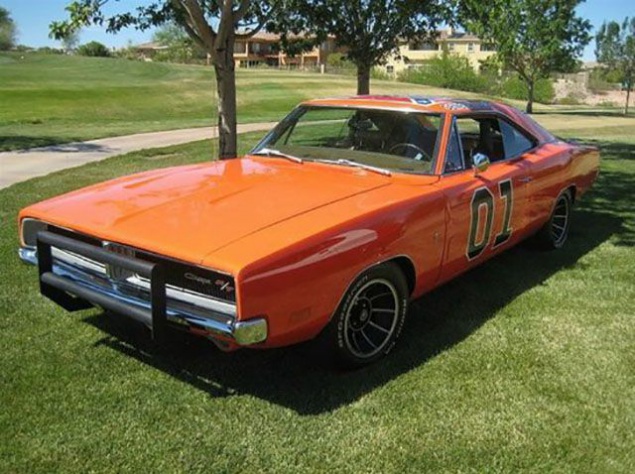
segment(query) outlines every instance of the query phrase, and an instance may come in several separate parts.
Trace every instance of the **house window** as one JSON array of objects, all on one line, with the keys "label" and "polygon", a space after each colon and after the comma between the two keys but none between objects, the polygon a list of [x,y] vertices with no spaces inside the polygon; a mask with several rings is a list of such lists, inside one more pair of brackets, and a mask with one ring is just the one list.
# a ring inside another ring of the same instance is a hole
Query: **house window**
[{"label": "house window", "polygon": [[394,65],[387,65],[386,67],[386,71],[387,73],[392,75],[394,72]]},{"label": "house window", "polygon": [[481,51],[486,52],[492,52],[496,51],[496,48],[494,44],[490,43],[483,43],[481,46]]},{"label": "house window", "polygon": [[468,43],[467,47],[467,51],[470,52],[474,52],[475,48],[474,45],[475,47],[474,43]]},{"label": "house window", "polygon": [[425,41],[423,42],[415,42],[409,43],[409,50],[424,51],[436,51],[439,49],[439,45],[435,42]]},{"label": "house window", "polygon": [[448,43],[448,50],[451,51],[455,51],[455,44],[453,43]]}]

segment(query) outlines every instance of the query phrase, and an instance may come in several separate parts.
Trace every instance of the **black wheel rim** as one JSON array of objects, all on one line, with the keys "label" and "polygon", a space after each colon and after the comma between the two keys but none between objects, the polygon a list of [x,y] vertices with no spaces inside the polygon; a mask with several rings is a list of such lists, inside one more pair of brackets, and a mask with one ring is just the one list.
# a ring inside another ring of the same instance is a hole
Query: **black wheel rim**
[{"label": "black wheel rim", "polygon": [[348,350],[357,357],[365,359],[372,357],[381,352],[391,340],[397,326],[398,319],[401,308],[397,290],[390,281],[382,279],[375,279],[364,284],[355,294],[345,316],[344,339]]},{"label": "black wheel rim", "polygon": [[569,221],[569,201],[565,197],[561,197],[556,204],[551,221],[551,236],[555,245],[558,246],[562,244],[566,240],[568,231]]}]

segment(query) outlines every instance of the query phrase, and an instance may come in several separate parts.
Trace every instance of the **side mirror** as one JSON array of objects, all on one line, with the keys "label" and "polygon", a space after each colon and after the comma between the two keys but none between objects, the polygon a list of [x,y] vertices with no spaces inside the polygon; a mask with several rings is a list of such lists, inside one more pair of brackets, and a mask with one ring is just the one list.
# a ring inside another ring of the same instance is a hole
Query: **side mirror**
[{"label": "side mirror", "polygon": [[483,172],[487,170],[490,164],[490,160],[488,156],[482,153],[476,153],[472,158],[473,167],[476,175]]}]

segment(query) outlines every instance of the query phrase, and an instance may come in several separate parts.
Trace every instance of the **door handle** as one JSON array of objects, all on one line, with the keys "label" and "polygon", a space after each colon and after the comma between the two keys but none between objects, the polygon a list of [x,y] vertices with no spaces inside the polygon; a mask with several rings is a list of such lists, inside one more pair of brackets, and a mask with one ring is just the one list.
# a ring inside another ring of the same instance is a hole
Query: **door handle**
[{"label": "door handle", "polygon": [[522,183],[528,183],[532,181],[534,179],[531,177],[521,177],[523,178],[519,178],[519,182]]}]

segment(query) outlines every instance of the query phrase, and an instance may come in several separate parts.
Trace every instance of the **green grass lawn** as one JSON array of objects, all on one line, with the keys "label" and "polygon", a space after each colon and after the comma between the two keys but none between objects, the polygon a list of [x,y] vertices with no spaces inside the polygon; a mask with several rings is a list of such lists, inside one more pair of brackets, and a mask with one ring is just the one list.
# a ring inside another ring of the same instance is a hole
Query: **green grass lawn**
[{"label": "green grass lawn", "polygon": [[[140,132],[212,125],[215,121],[215,83],[212,69],[204,66],[141,62],[118,59],[91,58],[57,55],[28,54],[23,56],[5,53],[0,64],[0,151],[78,140],[130,134]],[[333,94],[352,94],[354,90],[354,77],[324,76],[285,71],[242,70],[238,70],[237,85],[239,92],[239,122],[280,120],[293,106],[304,99]],[[398,84],[388,83],[381,90],[397,90]]]},{"label": "green grass lawn", "polygon": [[[149,342],[147,331],[132,322],[91,310],[69,315],[38,294],[36,270],[17,261],[16,213],[21,207],[44,198],[125,173],[210,159],[209,141],[118,157],[14,185],[0,192],[0,267],[3,281],[0,290],[0,472],[48,473],[53,472],[506,472],[635,472],[635,215],[635,120],[575,115],[539,115],[557,133],[596,143],[603,148],[602,173],[594,188],[577,207],[569,242],[562,251],[544,253],[518,247],[415,302],[398,348],[380,364],[349,374],[323,369],[300,348],[222,354],[206,341],[192,339],[160,349]],[[254,134],[241,137],[243,150],[258,138]]]},{"label": "green grass lawn", "polygon": [[[0,151],[143,132],[212,125],[215,121],[214,93],[215,83],[212,69],[204,66],[141,62],[122,59],[92,58],[58,55],[2,53],[0,57]],[[237,73],[239,123],[278,120],[300,101],[315,97],[349,95],[355,92],[355,78],[350,76],[323,75],[289,71],[240,69]],[[372,80],[372,93],[394,93],[403,92],[471,97],[476,95],[411,84]],[[550,110],[545,106],[537,106],[542,110]]]}]

